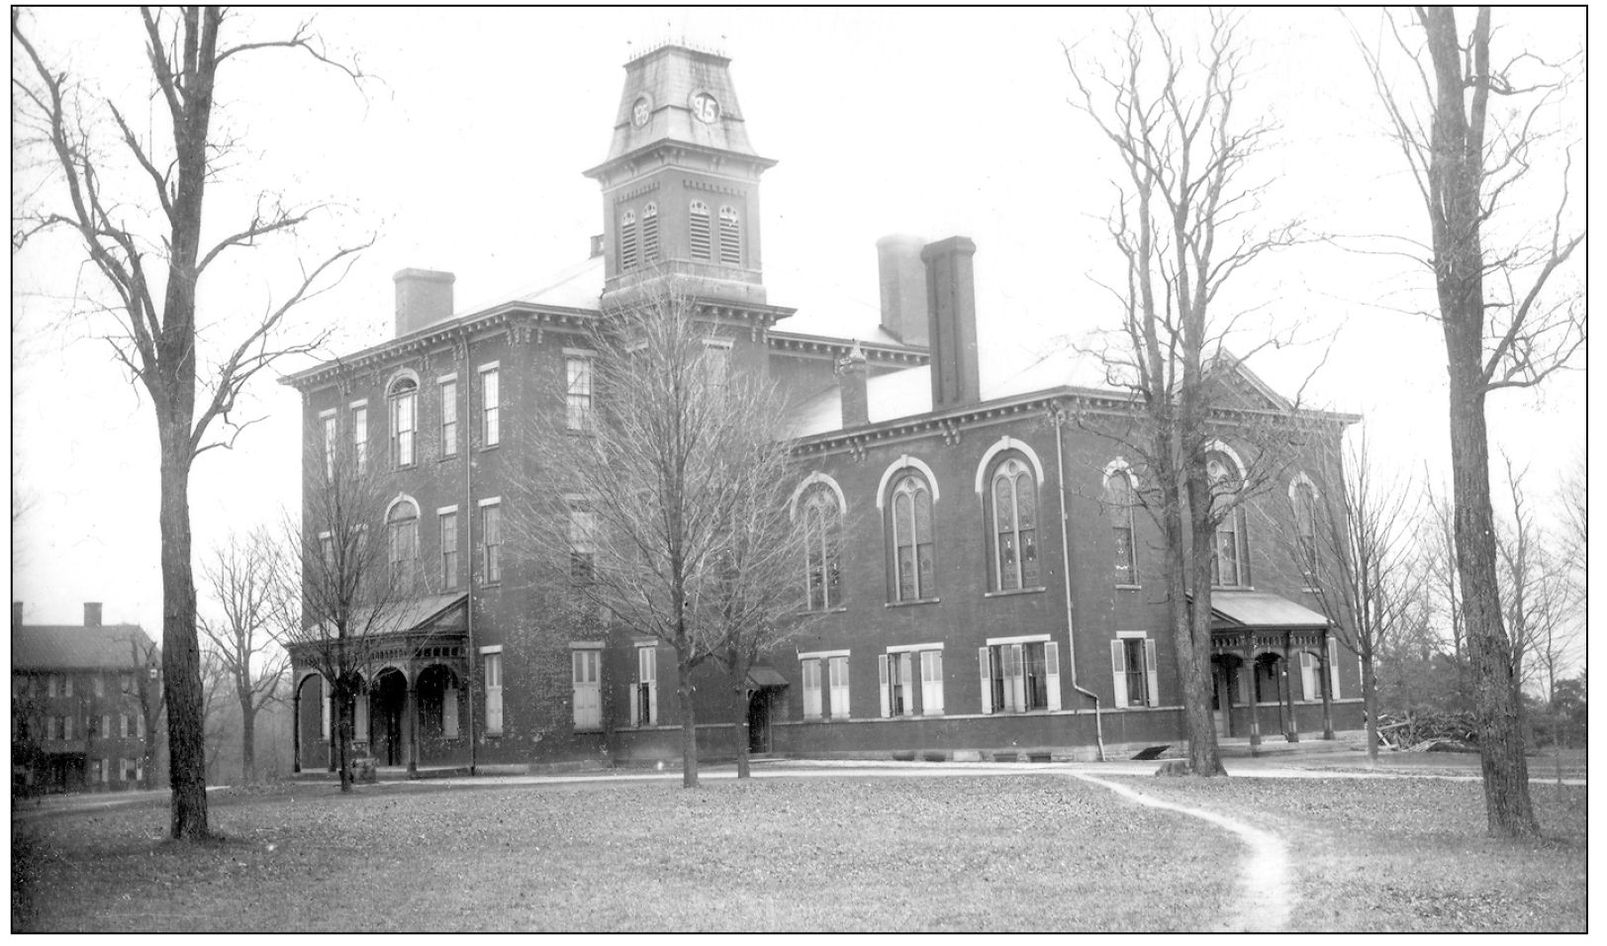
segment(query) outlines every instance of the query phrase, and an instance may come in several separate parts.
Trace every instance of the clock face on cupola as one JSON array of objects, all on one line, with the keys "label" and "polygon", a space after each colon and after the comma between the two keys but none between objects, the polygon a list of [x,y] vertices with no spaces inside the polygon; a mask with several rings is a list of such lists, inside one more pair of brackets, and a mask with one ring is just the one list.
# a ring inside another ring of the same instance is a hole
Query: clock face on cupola
[{"label": "clock face on cupola", "polygon": [[652,104],[649,96],[643,95],[636,100],[632,107],[631,119],[633,126],[638,128],[643,127],[648,123],[652,110]]}]

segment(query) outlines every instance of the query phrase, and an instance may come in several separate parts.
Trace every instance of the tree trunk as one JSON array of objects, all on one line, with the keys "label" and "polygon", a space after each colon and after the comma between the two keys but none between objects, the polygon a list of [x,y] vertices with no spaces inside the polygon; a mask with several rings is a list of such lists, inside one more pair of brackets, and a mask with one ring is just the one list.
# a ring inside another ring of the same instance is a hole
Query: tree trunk
[{"label": "tree trunk", "polygon": [[241,749],[242,753],[242,784],[249,785],[255,783],[255,710],[250,699],[246,698],[241,701],[242,723]]},{"label": "tree trunk", "polygon": [[[1204,585],[1208,597],[1202,602],[1198,595],[1200,585],[1196,577],[1196,597],[1191,613],[1185,578],[1190,566],[1186,555],[1183,499],[1174,471],[1157,471],[1163,492],[1166,540],[1166,579],[1179,681],[1182,689],[1183,717],[1188,744],[1190,773],[1204,776],[1223,775],[1210,704],[1211,697],[1208,579]],[[1203,622],[1205,630],[1201,635],[1196,628]],[[1167,441],[1166,449],[1170,449],[1170,437],[1163,434]]]},{"label": "tree trunk", "polygon": [[[1372,655],[1368,654],[1362,661],[1362,679],[1366,724],[1367,751],[1370,764],[1376,766],[1378,759],[1378,701],[1376,672]],[[1330,685],[1332,671],[1330,669],[1330,680],[1323,681],[1324,688]]]},{"label": "tree trunk", "polygon": [[745,779],[750,777],[749,736],[746,689],[747,666],[734,656],[729,663],[731,669],[732,705],[734,725],[737,779]]},{"label": "tree trunk", "polygon": [[695,723],[695,715],[692,701],[693,688],[690,681],[690,667],[686,666],[684,660],[678,660],[679,675],[677,689],[681,725],[683,761],[683,788],[694,788],[698,786],[698,764]]},{"label": "tree trunk", "polygon": [[[200,685],[199,650],[196,634],[196,603],[191,562],[191,537],[188,500],[189,434],[187,421],[180,429],[171,418],[162,421],[167,405],[157,404],[162,444],[160,522],[164,610],[162,644],[163,682],[167,712],[172,799],[170,832],[172,839],[200,839],[209,837],[205,773],[203,696]],[[147,728],[147,740],[154,740],[155,732]]]},{"label": "tree trunk", "polygon": [[353,789],[353,776],[351,762],[352,718],[353,704],[350,684],[344,680],[337,683],[335,696],[336,728],[336,762],[339,774],[340,789],[342,793],[350,793]]}]

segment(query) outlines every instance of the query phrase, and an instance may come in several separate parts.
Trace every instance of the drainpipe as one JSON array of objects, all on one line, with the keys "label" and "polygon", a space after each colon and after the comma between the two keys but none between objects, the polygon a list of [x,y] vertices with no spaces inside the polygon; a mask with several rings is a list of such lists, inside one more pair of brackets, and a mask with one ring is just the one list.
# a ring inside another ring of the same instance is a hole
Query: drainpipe
[{"label": "drainpipe", "polygon": [[474,642],[473,580],[475,555],[472,539],[475,514],[472,486],[472,430],[471,397],[472,375],[470,360],[470,342],[466,329],[459,329],[464,355],[459,387],[463,392],[463,410],[460,416],[460,425],[463,432],[462,454],[465,468],[463,512],[465,525],[465,548],[460,553],[467,566],[465,570],[465,611],[467,642],[467,669],[466,678],[468,701],[467,729],[470,755],[469,774],[473,776],[477,774],[477,743],[475,731],[475,673],[478,657]]},{"label": "drainpipe", "polygon": [[1051,409],[1051,416],[1055,424],[1057,473],[1059,493],[1062,557],[1068,643],[1068,660],[1071,685],[1075,691],[1088,697],[1093,701],[1096,726],[1096,741],[1099,761],[1106,761],[1102,730],[1102,721],[1099,696],[1077,684],[1074,628],[1072,613],[1072,598],[1068,530],[1069,521],[1066,508],[1066,494],[1061,419],[1059,412]]}]

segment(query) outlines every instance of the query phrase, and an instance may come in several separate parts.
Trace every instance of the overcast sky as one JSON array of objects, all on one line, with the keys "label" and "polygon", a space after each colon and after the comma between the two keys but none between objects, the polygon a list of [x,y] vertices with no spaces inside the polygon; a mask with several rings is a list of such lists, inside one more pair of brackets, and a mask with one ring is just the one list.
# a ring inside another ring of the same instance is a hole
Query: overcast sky
[{"label": "overcast sky", "polygon": [[[343,9],[318,13],[315,25],[335,55],[356,56],[375,78],[361,88],[293,53],[264,53],[230,62],[219,82],[220,118],[243,148],[209,198],[208,225],[221,231],[258,186],[276,186],[293,202],[334,202],[336,213],[305,235],[304,252],[378,234],[343,284],[303,309],[305,323],[337,328],[336,352],[373,345],[393,333],[393,272],[408,265],[454,271],[459,313],[511,298],[585,258],[588,236],[602,231],[600,191],[579,173],[603,160],[631,51],[670,36],[726,51],[754,148],[781,163],[763,177],[763,261],[770,302],[800,309],[787,329],[870,335],[878,318],[874,240],[893,232],[974,238],[981,347],[990,366],[1024,362],[1113,321],[1111,298],[1094,281],[1118,278],[1103,227],[1113,199],[1109,146],[1067,101],[1073,94],[1062,43],[1082,62],[1109,61],[1121,12],[1064,10],[476,11]],[[83,600],[104,601],[106,618],[161,628],[156,456],[151,408],[108,357],[103,317],[72,313],[102,289],[70,240],[42,240],[13,257],[13,471],[25,512],[13,530],[13,599],[26,601],[29,623],[78,623]],[[1438,326],[1413,312],[1433,305],[1427,274],[1395,259],[1322,244],[1286,251],[1244,277],[1223,304],[1300,322],[1308,345],[1259,357],[1251,367],[1289,394],[1336,341],[1306,395],[1311,404],[1364,414],[1374,451],[1404,472],[1448,478],[1444,357]],[[1270,183],[1261,210],[1269,225],[1299,218],[1312,233],[1427,235],[1425,216],[1340,12],[1253,10],[1243,14],[1254,74],[1240,114],[1269,113],[1280,126],[1256,174]],[[196,553],[296,504],[300,458],[298,394],[263,377],[244,416],[263,416],[232,451],[210,451],[196,463],[191,491]],[[152,109],[136,12],[111,10],[39,11],[30,29],[42,52],[144,115]],[[1540,392],[1501,393],[1491,400],[1492,443],[1531,467],[1531,484],[1543,491],[1584,447],[1584,373],[1560,374]],[[289,256],[262,253],[218,274],[202,299],[211,338],[218,340],[284,290]],[[1583,46],[1584,11],[1502,11],[1497,53],[1524,43],[1560,59]],[[294,11],[245,13],[227,29],[289,31]],[[1551,119],[1582,135],[1582,89]],[[1368,38],[1378,35],[1380,13],[1365,10],[1350,17]],[[1185,32],[1202,18],[1187,11],[1173,16]],[[1569,278],[1583,286],[1583,260]]]}]

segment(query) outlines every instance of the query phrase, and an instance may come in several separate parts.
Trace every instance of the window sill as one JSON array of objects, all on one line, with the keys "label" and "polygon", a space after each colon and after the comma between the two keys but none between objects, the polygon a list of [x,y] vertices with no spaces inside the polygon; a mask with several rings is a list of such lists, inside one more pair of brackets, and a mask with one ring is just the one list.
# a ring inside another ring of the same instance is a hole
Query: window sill
[{"label": "window sill", "polygon": [[445,454],[438,458],[438,463],[442,463],[458,459],[460,455],[455,452],[450,454]]},{"label": "window sill", "polygon": [[500,446],[500,442],[496,444],[485,445],[477,448],[477,451],[482,453],[492,451],[498,449]]},{"label": "window sill", "polygon": [[1041,593],[1045,592],[1047,588],[1043,586],[1038,587],[1015,589],[1000,591],[984,592],[984,598],[994,598]]},{"label": "window sill", "polygon": [[847,606],[838,606],[836,607],[821,609],[800,609],[794,612],[797,615],[801,616],[846,613],[848,610]]},{"label": "window sill", "polygon": [[1134,591],[1141,590],[1141,585],[1137,584],[1117,583],[1114,588],[1119,591]]},{"label": "window sill", "polygon": [[889,602],[884,603],[884,607],[889,608],[894,608],[935,604],[940,603],[941,598],[933,598],[917,599],[905,601]]}]

